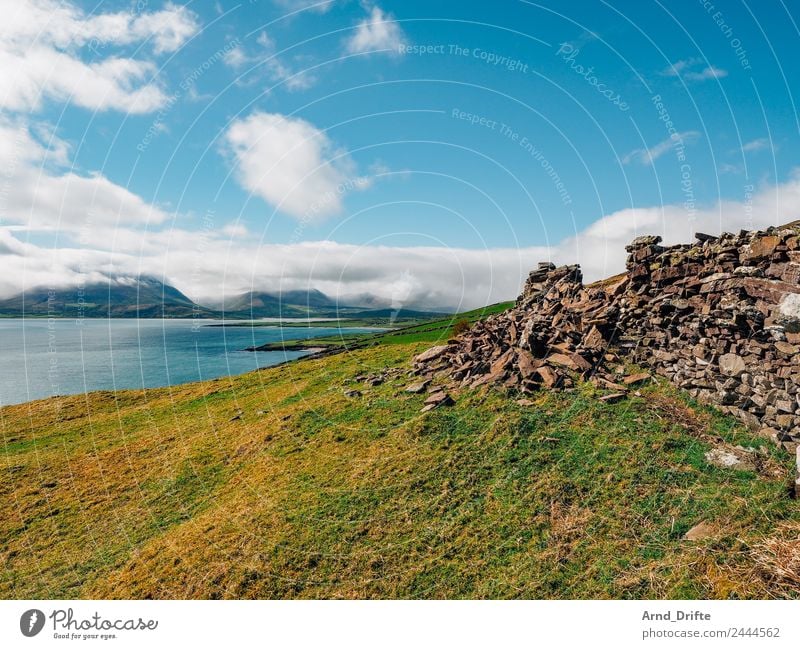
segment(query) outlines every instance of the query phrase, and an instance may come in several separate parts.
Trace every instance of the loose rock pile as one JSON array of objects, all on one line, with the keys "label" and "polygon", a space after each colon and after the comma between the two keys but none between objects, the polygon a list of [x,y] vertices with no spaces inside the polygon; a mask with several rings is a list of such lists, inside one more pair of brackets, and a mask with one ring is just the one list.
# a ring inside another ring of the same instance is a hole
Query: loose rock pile
[{"label": "loose rock pile", "polygon": [[620,359],[627,359],[663,375],[701,401],[714,403],[795,453],[800,441],[800,296],[800,221],[779,228],[714,236],[698,234],[696,244],[664,247],[657,236],[638,237],[628,246],[627,273],[605,281],[584,287],[580,267],[542,263],[531,273],[514,309],[481,322],[450,344],[434,347],[415,358],[415,372],[423,382],[435,375],[444,375],[466,387],[492,383],[524,393],[544,388],[569,388],[579,376],[611,391],[604,399],[622,398],[630,386],[648,377],[620,375]]}]

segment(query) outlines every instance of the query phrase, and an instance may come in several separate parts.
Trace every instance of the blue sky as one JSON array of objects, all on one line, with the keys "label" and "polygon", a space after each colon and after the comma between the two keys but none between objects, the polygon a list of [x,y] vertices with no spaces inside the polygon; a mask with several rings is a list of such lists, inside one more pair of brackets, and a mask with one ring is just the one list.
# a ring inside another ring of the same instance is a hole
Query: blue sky
[{"label": "blue sky", "polygon": [[0,196],[0,247],[19,271],[0,288],[5,293],[36,285],[58,285],[139,273],[162,275],[198,300],[254,288],[266,291],[312,285],[346,298],[368,293],[397,304],[465,307],[514,296],[536,260],[580,261],[588,278],[620,271],[627,239],[644,232],[662,233],[669,242],[690,240],[694,231],[766,226],[798,218],[798,119],[792,88],[799,87],[797,10],[781,2],[521,2],[341,1],[317,4],[294,0],[186,3],[34,0],[24,13],[15,2],[4,8],[18,17],[0,31],[0,57],[18,73],[0,84],[0,118],[5,145],[6,189]]}]

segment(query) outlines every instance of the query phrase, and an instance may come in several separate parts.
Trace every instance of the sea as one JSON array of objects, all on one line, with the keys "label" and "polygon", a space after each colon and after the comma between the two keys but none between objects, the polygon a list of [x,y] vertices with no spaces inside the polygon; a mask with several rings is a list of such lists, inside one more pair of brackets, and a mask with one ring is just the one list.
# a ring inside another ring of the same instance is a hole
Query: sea
[{"label": "sea", "polygon": [[372,328],[342,328],[318,325],[312,321],[300,326],[223,326],[221,321],[189,319],[25,319],[0,319],[0,406],[60,395],[78,394],[96,390],[117,390],[161,387],[240,374],[301,357],[312,352],[298,351],[247,352],[245,348],[268,343],[342,334],[376,331]]}]

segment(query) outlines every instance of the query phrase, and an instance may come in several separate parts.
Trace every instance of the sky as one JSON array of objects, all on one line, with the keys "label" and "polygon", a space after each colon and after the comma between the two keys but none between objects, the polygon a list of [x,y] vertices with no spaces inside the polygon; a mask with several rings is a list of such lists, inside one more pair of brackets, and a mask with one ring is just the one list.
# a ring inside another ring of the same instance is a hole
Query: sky
[{"label": "sky", "polygon": [[384,304],[399,307],[466,309],[515,297],[536,262],[580,263],[586,279],[598,279],[624,270],[625,244],[639,234],[660,234],[668,244],[691,241],[696,231],[712,233],[777,225],[800,218],[800,119],[797,104],[800,7],[786,2],[615,0],[459,2],[403,0],[254,0],[180,3],[155,0],[0,0],[0,298],[35,288],[61,289],[97,281],[127,281],[140,275],[157,276],[204,304],[252,290],[273,291],[316,288],[346,303]]}]

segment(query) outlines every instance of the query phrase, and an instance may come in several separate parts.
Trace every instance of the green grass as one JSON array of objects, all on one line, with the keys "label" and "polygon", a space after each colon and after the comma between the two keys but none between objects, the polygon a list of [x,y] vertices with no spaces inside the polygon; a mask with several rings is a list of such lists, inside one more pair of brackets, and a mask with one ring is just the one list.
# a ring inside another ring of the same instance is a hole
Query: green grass
[{"label": "green grass", "polygon": [[[414,324],[404,324],[389,331],[361,334],[344,334],[265,344],[258,348],[264,351],[277,350],[295,350],[315,348],[356,350],[368,346],[391,344],[402,345],[423,342],[445,342],[452,337],[455,324],[461,320],[472,323],[478,320],[506,311],[513,306],[515,302],[506,302],[492,305],[442,318]],[[383,322],[382,327],[393,323]]]},{"label": "green grass", "polygon": [[[419,414],[425,396],[405,393],[406,375],[397,373],[375,388],[355,381],[353,377],[394,367],[408,369],[412,355],[449,337],[455,318],[380,335],[361,347],[332,356],[292,363],[233,378],[143,392],[98,393],[11,406],[0,410],[5,453],[0,478],[0,596],[8,598],[145,597],[198,598],[698,598],[797,597],[799,586],[775,569],[797,545],[800,509],[786,494],[793,460],[727,417],[690,401],[668,385],[654,383],[629,399],[612,405],[599,402],[593,386],[581,384],[576,391],[537,394],[534,406],[520,407],[512,396],[490,389],[458,392],[455,407]],[[764,449],[761,472],[724,470],[706,464],[704,454],[717,440]],[[717,527],[715,537],[692,544],[682,534],[703,519]],[[345,397],[346,389],[358,389],[363,397]]]}]

